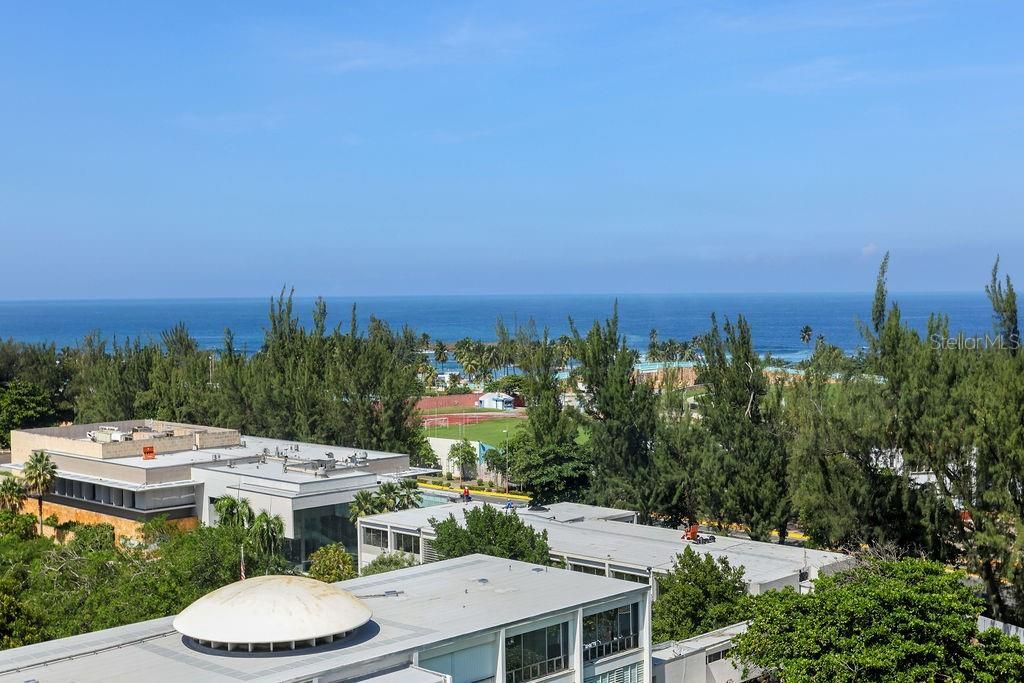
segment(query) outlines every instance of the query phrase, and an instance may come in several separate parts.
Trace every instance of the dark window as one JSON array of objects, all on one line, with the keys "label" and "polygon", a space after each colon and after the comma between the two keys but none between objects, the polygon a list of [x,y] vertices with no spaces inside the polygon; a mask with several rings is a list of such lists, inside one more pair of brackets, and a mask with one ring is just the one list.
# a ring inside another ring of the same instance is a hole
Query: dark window
[{"label": "dark window", "polygon": [[420,551],[420,539],[418,535],[399,533],[394,533],[394,550],[418,555]]},{"label": "dark window", "polygon": [[639,643],[639,603],[633,603],[629,605],[583,617],[583,649],[584,661],[589,661],[638,647]]},{"label": "dark window", "polygon": [[505,642],[505,657],[506,683],[525,683],[567,669],[569,665],[568,646],[568,623],[563,623],[507,638]]},{"label": "dark window", "polygon": [[649,583],[649,577],[644,575],[636,574],[628,572],[613,571],[611,573],[612,578],[645,584]]},{"label": "dark window", "polygon": [[363,544],[385,549],[389,549],[388,538],[388,532],[383,529],[379,529],[371,527],[363,527]]},{"label": "dark window", "polygon": [[579,572],[594,575],[605,576],[605,569],[602,568],[579,564],[571,564],[571,570]]},{"label": "dark window", "polygon": [[720,660],[726,657],[729,650],[728,648],[711,654],[706,655],[706,663],[709,664],[716,661]]},{"label": "dark window", "polygon": [[293,514],[293,538],[287,539],[283,546],[284,555],[290,561],[305,568],[309,555],[323,546],[337,543],[342,545],[352,554],[356,548],[356,528],[349,518],[347,502],[323,506],[296,510]]}]

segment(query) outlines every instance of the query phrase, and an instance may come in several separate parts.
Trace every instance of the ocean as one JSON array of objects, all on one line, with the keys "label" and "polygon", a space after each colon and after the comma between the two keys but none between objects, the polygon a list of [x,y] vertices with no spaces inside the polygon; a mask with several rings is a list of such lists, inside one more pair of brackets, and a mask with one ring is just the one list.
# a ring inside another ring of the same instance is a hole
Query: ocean
[{"label": "ocean", "polygon": [[[620,329],[631,346],[646,349],[650,329],[657,328],[660,339],[689,339],[706,331],[713,311],[721,320],[743,314],[750,322],[756,349],[789,359],[799,358],[808,352],[799,335],[803,325],[809,325],[830,342],[852,353],[863,344],[857,322],[870,320],[872,294],[756,294],[574,295],[412,296],[327,298],[329,323],[347,327],[353,302],[363,329],[371,314],[397,327],[404,324],[450,343],[466,336],[493,341],[496,320],[500,315],[510,329],[533,318],[539,330],[548,327],[554,337],[568,332],[570,315],[582,331],[611,314],[614,301],[619,301]],[[258,350],[267,321],[269,298],[243,299],[81,300],[73,301],[0,301],[0,337],[32,342],[53,342],[60,347],[76,345],[88,332],[97,331],[108,338],[158,339],[161,331],[182,321],[205,349],[220,347],[226,327],[234,332],[237,346],[250,352]],[[923,331],[930,312],[939,312],[950,316],[951,331],[980,336],[992,330],[992,312],[984,294],[980,293],[898,294],[891,296],[900,304],[903,320]],[[295,299],[296,314],[308,325],[313,305],[312,298]]]}]

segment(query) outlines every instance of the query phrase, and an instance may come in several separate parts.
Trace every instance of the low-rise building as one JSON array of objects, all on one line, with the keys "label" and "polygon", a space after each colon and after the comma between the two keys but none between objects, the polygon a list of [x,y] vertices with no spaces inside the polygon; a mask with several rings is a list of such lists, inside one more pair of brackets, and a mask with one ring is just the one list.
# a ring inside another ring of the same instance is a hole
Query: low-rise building
[{"label": "low-rise building", "polygon": [[313,550],[327,543],[340,542],[355,551],[355,528],[348,516],[348,504],[359,490],[376,490],[381,480],[412,476],[427,471],[409,467],[409,455],[244,436],[236,430],[152,420],[127,421],[11,431],[11,462],[0,466],[18,475],[34,451],[46,452],[58,469],[53,490],[44,496],[44,516],[54,515],[59,522],[110,523],[118,537],[136,537],[141,523],[160,515],[184,527],[216,523],[215,501],[226,494],[247,499],[254,510],[282,516],[285,532],[284,552],[294,563],[303,564]]},{"label": "low-rise building", "polygon": [[683,640],[659,643],[652,648],[652,683],[742,683],[755,680],[762,674],[756,667],[747,667],[730,656],[734,638],[747,630],[746,621]]},{"label": "low-rise building", "polygon": [[261,577],[231,584],[201,598],[176,617],[169,617],[0,652],[0,681],[144,681],[154,683],[192,681],[255,682],[278,681],[373,681],[377,683],[469,683],[482,681],[568,683],[650,683],[650,591],[648,586],[480,555],[469,556],[328,585],[300,577]]},{"label": "low-rise building", "polygon": [[[518,509],[521,518],[535,530],[547,532],[552,559],[577,572],[607,576],[657,586],[654,577],[672,570],[677,555],[689,546],[698,552],[726,558],[732,566],[742,566],[751,594],[787,587],[806,592],[817,575],[836,572],[852,565],[854,559],[844,554],[717,535],[715,542],[701,543],[685,539],[679,530],[623,522],[636,520],[633,512],[575,504],[557,504],[541,509]],[[467,504],[455,503],[364,517],[359,519],[358,560],[362,568],[383,552],[400,551],[413,554],[423,563],[438,559],[432,547],[434,534],[430,519],[444,519],[451,515],[461,522],[465,510],[487,503],[472,502]]]},{"label": "low-rise building", "polygon": [[477,399],[476,406],[482,408],[504,410],[512,410],[515,406],[515,399],[511,395],[501,392],[488,392],[483,394]]}]

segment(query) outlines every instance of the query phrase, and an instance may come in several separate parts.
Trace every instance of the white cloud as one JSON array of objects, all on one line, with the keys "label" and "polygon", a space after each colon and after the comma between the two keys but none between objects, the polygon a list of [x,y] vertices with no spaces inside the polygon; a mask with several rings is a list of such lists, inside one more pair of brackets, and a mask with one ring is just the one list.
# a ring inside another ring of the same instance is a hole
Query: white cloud
[{"label": "white cloud", "polygon": [[869,257],[875,255],[879,250],[878,244],[871,242],[862,247],[861,251],[862,257]]}]

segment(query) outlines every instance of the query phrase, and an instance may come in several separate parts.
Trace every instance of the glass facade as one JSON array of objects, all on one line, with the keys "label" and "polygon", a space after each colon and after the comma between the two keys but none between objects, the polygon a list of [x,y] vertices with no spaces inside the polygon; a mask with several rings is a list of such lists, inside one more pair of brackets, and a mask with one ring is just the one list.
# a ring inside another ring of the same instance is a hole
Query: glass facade
[{"label": "glass facade", "polygon": [[584,661],[590,661],[634,648],[639,647],[639,602],[583,617],[583,651]]},{"label": "glass facade", "polygon": [[505,642],[505,661],[506,683],[523,683],[565,670],[569,667],[568,623],[562,623],[507,638]]},{"label": "glass facade", "polygon": [[650,581],[648,576],[628,572],[624,572],[612,570],[610,574],[612,578],[645,584],[648,584]]},{"label": "glass facade", "polygon": [[412,554],[419,555],[420,549],[420,539],[418,535],[394,532],[394,550]]},{"label": "glass facade", "polygon": [[319,548],[329,544],[342,543],[351,554],[356,552],[356,528],[349,519],[347,503],[336,504],[300,510],[295,510],[293,514],[294,538],[286,540],[284,551],[287,559],[305,568],[309,556]]},{"label": "glass facade", "polygon": [[363,527],[363,537],[362,541],[364,545],[380,548],[387,550],[389,547],[387,530],[370,527]]}]

